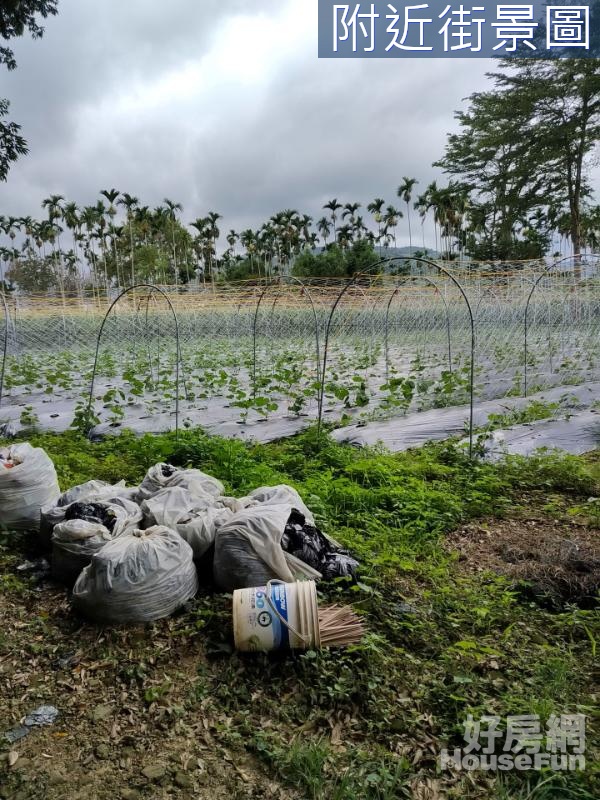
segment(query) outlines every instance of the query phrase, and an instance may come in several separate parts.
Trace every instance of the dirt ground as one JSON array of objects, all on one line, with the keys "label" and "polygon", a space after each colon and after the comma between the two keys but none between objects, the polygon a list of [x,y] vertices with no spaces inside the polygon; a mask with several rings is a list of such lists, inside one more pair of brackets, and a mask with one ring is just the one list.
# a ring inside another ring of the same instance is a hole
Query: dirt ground
[{"label": "dirt ground", "polygon": [[[82,622],[72,613],[67,592],[44,577],[16,570],[25,557],[21,552],[10,565],[2,565],[0,601],[0,735],[19,727],[26,715],[41,705],[56,705],[60,714],[52,726],[32,728],[28,736],[0,747],[0,799],[5,800],[162,800],[167,798],[297,800],[306,797],[270,776],[266,767],[242,748],[223,746],[236,710],[221,711],[202,690],[202,672],[210,659],[201,630],[190,628],[190,615],[184,614],[140,628],[105,629]],[[473,572],[492,570],[525,583],[540,602],[576,602],[585,605],[599,585],[600,555],[597,531],[577,522],[554,521],[533,511],[524,518],[485,521],[463,526],[447,537],[445,546],[457,555],[458,569]],[[228,598],[212,598],[224,620],[228,618]],[[413,797],[438,797],[437,790],[424,789],[413,789]],[[251,722],[265,729],[274,723],[266,716]]]},{"label": "dirt ground", "polygon": [[15,600],[13,592],[0,594],[0,694],[0,733],[15,729],[26,714],[43,704],[57,705],[60,715],[53,726],[32,728],[30,734],[0,753],[0,796],[4,799],[90,800],[142,798],[263,798],[275,800],[291,800],[297,795],[270,779],[250,757],[235,756],[213,739],[212,731],[226,727],[229,721],[206,711],[206,702],[189,704],[203,657],[197,639],[178,635],[178,618],[162,621],[146,628],[108,631],[82,624],[71,614],[65,590],[41,582],[35,592],[26,592]]},{"label": "dirt ground", "polygon": [[566,524],[564,520],[550,520],[547,516],[502,520],[495,519],[482,523],[465,525],[446,538],[446,546],[457,553],[462,567],[472,572],[493,571],[516,580],[521,590],[543,605],[551,606],[572,602],[583,608],[591,608],[595,606],[600,588],[600,536],[598,531],[575,519]]}]

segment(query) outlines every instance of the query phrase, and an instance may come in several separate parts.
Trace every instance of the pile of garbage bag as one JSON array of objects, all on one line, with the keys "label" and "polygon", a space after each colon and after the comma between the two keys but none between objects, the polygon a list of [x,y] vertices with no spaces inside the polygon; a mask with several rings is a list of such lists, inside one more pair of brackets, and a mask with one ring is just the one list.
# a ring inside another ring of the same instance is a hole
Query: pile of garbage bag
[{"label": "pile of garbage bag", "polygon": [[350,553],[325,535],[317,528],[308,522],[304,516],[294,508],[288,519],[281,542],[281,546],[285,552],[292,554],[295,558],[317,570],[325,580],[333,580],[339,577],[353,577],[359,565],[357,561],[351,557]]},{"label": "pile of garbage bag", "polygon": [[[272,579],[288,582],[304,579],[329,581],[346,577],[355,578],[359,563],[339,544],[319,530],[312,514],[295,489],[286,485],[258,488],[243,498],[228,497],[221,482],[197,469],[183,469],[163,462],[150,468],[139,487],[126,487],[124,480],[114,485],[94,479],[60,494],[54,468],[48,455],[27,445],[16,445],[10,452],[0,451],[0,459],[13,458],[18,467],[0,467],[0,525],[38,530],[40,543],[52,549],[52,577],[73,588],[73,605],[80,613],[98,622],[123,623],[147,622],[169,615],[195,596],[200,588],[198,574],[212,573],[215,588],[229,592],[245,587],[263,586]],[[21,485],[24,502],[19,505],[16,494]],[[2,470],[19,478],[8,482]],[[2,505],[3,492],[12,502]]]}]

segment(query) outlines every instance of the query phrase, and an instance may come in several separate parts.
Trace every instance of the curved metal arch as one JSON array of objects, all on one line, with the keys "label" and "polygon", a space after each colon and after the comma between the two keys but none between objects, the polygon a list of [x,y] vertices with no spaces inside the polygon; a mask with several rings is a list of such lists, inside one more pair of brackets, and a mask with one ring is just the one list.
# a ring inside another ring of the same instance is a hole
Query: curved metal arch
[{"label": "curved metal arch", "polygon": [[9,330],[9,324],[10,316],[7,302],[4,293],[0,293],[0,298],[4,315],[4,340],[2,352],[2,363],[0,369],[0,406],[2,404],[6,362],[8,352]]},{"label": "curved metal arch", "polygon": [[[354,287],[362,297],[365,308],[368,308],[369,303],[369,299],[367,293],[363,287],[359,284],[355,284]],[[376,322],[374,314],[370,314],[369,318],[371,323],[371,334],[374,338],[376,330]],[[370,311],[374,311],[377,305],[377,299],[371,305]]]},{"label": "curved metal arch", "polygon": [[[152,357],[150,351],[150,346],[148,340],[149,313],[150,301],[153,300],[156,309],[158,309],[157,301],[155,292],[149,292],[146,297],[145,320],[145,331],[146,346],[148,357],[148,365],[151,372],[151,376],[155,389],[160,378],[160,357],[161,353],[160,346],[160,326],[157,339],[157,377],[155,382],[152,370]],[[181,375],[181,381],[186,400],[189,399],[188,383],[186,379],[186,372],[183,366],[183,358],[179,352]],[[143,297],[140,301],[143,302]],[[172,311],[173,309],[169,302]]]},{"label": "curved metal arch", "polygon": [[[252,375],[253,395],[256,399],[256,377],[257,355],[257,327],[259,311],[263,300],[268,292],[276,286],[279,290],[284,285],[283,281],[289,281],[294,285],[300,286],[304,295],[308,298],[312,312],[315,328],[315,340],[317,372],[317,380],[321,383],[321,363],[319,328],[317,313],[312,296],[305,283],[298,278],[291,276],[278,276],[265,286],[259,296],[256,307],[253,322],[253,370]],[[281,295],[281,291],[278,291],[273,304],[272,311]]]},{"label": "curved metal arch", "polygon": [[565,256],[558,259],[547,266],[533,282],[531,289],[527,298],[524,315],[524,397],[527,397],[528,389],[528,356],[529,310],[532,298],[537,288],[543,279],[549,275],[553,270],[565,261],[571,261],[575,258],[584,259],[595,259],[600,265],[600,255],[596,254],[591,254],[583,256]]},{"label": "curved metal arch", "polygon": [[152,358],[148,336],[149,316],[149,311],[151,299],[152,299],[156,302],[154,292],[149,292],[145,298],[140,298],[138,312],[141,311],[141,306],[145,299],[144,330],[144,335],[148,361],[148,367],[150,371],[150,376],[155,390],[156,390],[158,380],[160,376],[160,334],[158,338],[157,357],[157,379],[155,382],[152,364]]},{"label": "curved metal arch", "polygon": [[[239,297],[235,305],[235,311],[234,315],[227,315],[227,336],[230,344],[245,335],[246,323],[244,316],[246,309],[245,303]],[[235,363],[232,363],[232,374],[238,376],[242,367],[242,361],[238,358]],[[245,295],[243,300],[247,299]]]},{"label": "curved metal arch", "polygon": [[[140,306],[145,300],[144,331],[144,336],[148,360],[148,365],[155,391],[160,377],[160,367],[161,349],[160,344],[161,340],[160,325],[160,319],[158,329],[156,354],[157,358],[157,371],[156,382],[154,378],[152,363],[152,358],[148,334],[150,310],[150,302],[153,301],[155,310],[160,310],[158,306],[155,292],[148,292],[145,298],[140,298]],[[185,374],[183,367],[183,360],[181,357],[181,380],[186,399],[187,401],[189,394]]]},{"label": "curved metal arch", "polygon": [[[408,261],[406,257],[395,256],[391,258],[380,259],[368,267],[366,271],[358,273],[351,277],[339,293],[332,307],[327,323],[325,335],[321,389],[319,396],[317,433],[319,438],[321,433],[328,349],[331,324],[337,307],[348,290],[358,279],[363,278],[376,277],[369,273],[379,266],[397,261]],[[469,315],[471,334],[470,398],[469,411],[469,458],[472,458],[473,450],[473,422],[474,388],[475,338],[475,328],[473,311],[468,297],[463,287],[450,271],[431,260],[423,257],[410,256],[410,262],[418,262],[434,268],[448,277],[458,289],[465,302]]]},{"label": "curved metal arch", "polygon": [[476,305],[474,309],[474,315],[476,320],[479,320],[479,314],[483,301],[491,297],[498,302],[497,287],[494,283],[480,290],[477,296],[477,301]]},{"label": "curved metal arch", "polygon": [[566,256],[562,256],[556,259],[543,270],[543,273],[547,273],[566,261],[572,261],[576,259],[583,261],[591,259],[600,262],[600,253],[590,253],[588,254],[583,254]]},{"label": "curved metal arch", "polygon": [[89,422],[91,415],[91,410],[93,402],[93,395],[96,376],[100,345],[104,328],[111,313],[115,307],[124,296],[138,289],[148,289],[153,292],[157,292],[162,295],[165,299],[173,316],[175,326],[176,342],[176,372],[175,417],[175,432],[177,440],[179,433],[179,399],[180,377],[180,368],[181,356],[178,319],[175,310],[167,293],[162,289],[157,286],[150,284],[138,284],[125,288],[111,304],[104,317],[98,334],[97,339],[94,362],[87,409],[87,418]]},{"label": "curved metal arch", "polygon": [[[440,290],[440,287],[433,281],[425,276],[403,276],[403,283],[413,280],[423,280],[435,288],[436,292],[441,298],[445,308],[446,316],[447,341],[448,347],[448,364],[450,373],[452,373],[452,358],[451,335],[451,331],[448,302]],[[386,306],[385,323],[384,342],[386,369],[386,380],[389,380],[389,315],[392,302],[395,297],[403,286],[398,285],[393,291]]]}]

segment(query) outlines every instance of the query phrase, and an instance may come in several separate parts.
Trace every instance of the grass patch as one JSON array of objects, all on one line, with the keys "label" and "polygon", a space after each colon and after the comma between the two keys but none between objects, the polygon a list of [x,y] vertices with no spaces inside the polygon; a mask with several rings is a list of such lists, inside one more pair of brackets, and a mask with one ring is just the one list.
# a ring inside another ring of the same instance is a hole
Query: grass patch
[{"label": "grass patch", "polygon": [[[231,652],[230,600],[225,596],[200,596],[190,611],[140,632],[83,627],[65,611],[64,596],[40,618],[36,613],[40,596],[32,581],[15,574],[14,566],[27,550],[21,539],[3,536],[0,546],[0,587],[12,615],[38,618],[29,635],[25,625],[0,640],[0,660],[15,648],[27,653],[27,634],[36,646],[35,667],[44,674],[74,632],[86,638],[86,657],[104,665],[102,692],[126,692],[128,708],[138,708],[146,736],[165,737],[202,718],[217,746],[258,760],[264,771],[312,800],[430,797],[467,798],[590,798],[600,791],[592,757],[599,740],[592,724],[588,728],[588,771],[582,775],[505,775],[438,773],[437,760],[441,747],[462,746],[462,722],[468,713],[480,715],[592,713],[598,700],[592,676],[600,631],[596,611],[567,605],[549,610],[526,598],[511,579],[491,569],[467,571],[448,541],[450,532],[477,519],[522,519],[532,510],[571,525],[568,509],[580,506],[599,490],[598,460],[545,454],[529,458],[511,457],[499,464],[470,463],[458,448],[435,444],[413,452],[391,455],[376,448],[364,452],[326,440],[319,449],[313,430],[288,441],[261,446],[219,439],[194,430],[175,435],[135,437],[129,433],[93,445],[75,433],[34,435],[30,441],[46,449],[55,462],[62,488],[94,478],[138,484],[148,467],[160,460],[197,467],[223,480],[229,492],[240,495],[260,485],[286,482],[296,487],[325,530],[354,551],[362,563],[361,582],[353,587],[342,581],[323,591],[323,598],[351,602],[364,617],[369,633],[362,644],[345,651],[247,657]],[[155,731],[148,723],[154,713],[159,722]]]}]

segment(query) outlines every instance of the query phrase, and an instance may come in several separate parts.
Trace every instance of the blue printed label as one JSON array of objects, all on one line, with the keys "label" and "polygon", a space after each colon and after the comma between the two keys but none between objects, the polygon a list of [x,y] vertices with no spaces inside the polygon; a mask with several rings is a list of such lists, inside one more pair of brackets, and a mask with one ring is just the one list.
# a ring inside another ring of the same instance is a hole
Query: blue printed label
[{"label": "blue printed label", "polygon": [[273,607],[277,610],[283,620],[287,623],[288,617],[287,596],[285,586],[281,585],[273,585],[270,590],[270,598],[272,607],[267,597],[267,588],[256,591],[256,599],[257,621],[260,626],[265,628],[271,626],[272,630],[274,649],[286,649],[290,647],[288,626],[283,624],[274,612]]}]

